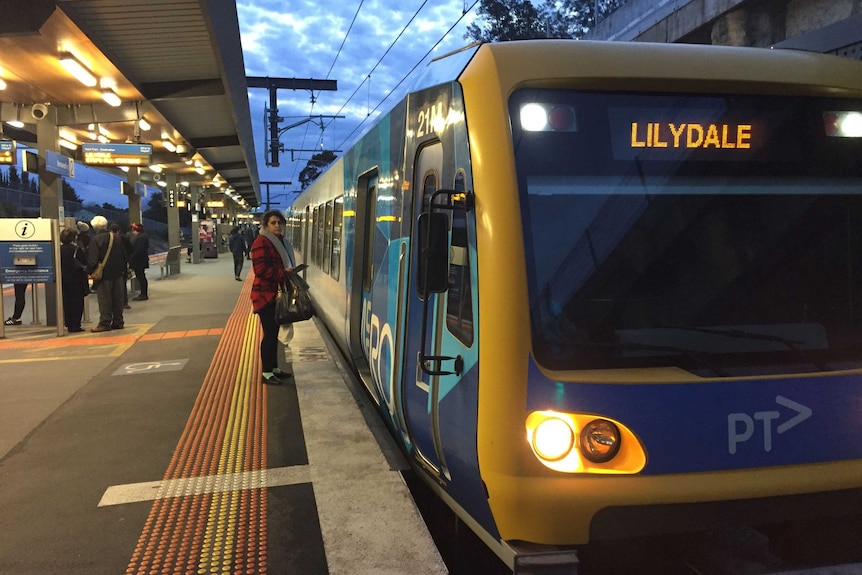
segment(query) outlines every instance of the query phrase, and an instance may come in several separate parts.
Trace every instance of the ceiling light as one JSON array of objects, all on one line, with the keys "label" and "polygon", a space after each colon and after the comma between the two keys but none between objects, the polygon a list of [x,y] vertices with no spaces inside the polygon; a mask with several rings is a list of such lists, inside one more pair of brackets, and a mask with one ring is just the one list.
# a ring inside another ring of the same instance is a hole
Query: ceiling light
[{"label": "ceiling light", "polygon": [[156,173],[160,173],[164,170],[162,166],[158,164],[154,164],[154,165],[149,166],[150,170],[151,170]]},{"label": "ceiling light", "polygon": [[169,139],[165,138],[162,142],[164,148],[170,152],[175,152],[177,148],[176,147],[173,142]]},{"label": "ceiling light", "polygon": [[150,130],[151,126],[149,122],[143,117],[141,117],[138,122],[138,124],[141,130],[146,131]]},{"label": "ceiling light", "polygon": [[98,82],[96,76],[73,55],[68,52],[62,52],[59,57],[59,61],[63,66],[68,71],[85,86],[92,87],[96,86]]},{"label": "ceiling light", "polygon": [[59,140],[59,144],[60,146],[70,150],[76,150],[78,146],[78,144],[74,142],[68,140],[64,138],[60,138]]},{"label": "ceiling light", "polygon": [[205,173],[205,169],[202,167],[199,166],[195,168],[195,172],[196,172],[200,175],[204,175]]},{"label": "ceiling light", "polygon": [[120,98],[115,91],[111,88],[104,88],[101,92],[103,100],[113,107],[118,107],[122,102]]},{"label": "ceiling light", "polygon": [[22,121],[18,120],[11,120],[6,122],[8,125],[17,128],[24,128],[24,124],[25,125]]},{"label": "ceiling light", "polygon": [[7,84],[1,77],[0,79],[0,90],[4,90],[7,88]]}]

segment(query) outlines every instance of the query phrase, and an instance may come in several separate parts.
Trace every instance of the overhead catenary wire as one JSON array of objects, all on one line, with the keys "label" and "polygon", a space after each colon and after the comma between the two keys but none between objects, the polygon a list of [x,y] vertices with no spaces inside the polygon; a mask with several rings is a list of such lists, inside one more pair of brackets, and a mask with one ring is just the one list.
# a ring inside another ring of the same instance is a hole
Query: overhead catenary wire
[{"label": "overhead catenary wire", "polygon": [[[467,8],[458,19],[416,63],[402,78],[383,98],[367,116],[362,120],[356,126],[341,143],[337,148],[343,147],[372,114],[377,111],[380,107],[391,95],[397,91],[398,87],[406,81],[415,70],[448,35],[475,6],[480,0],[475,0],[468,10]],[[346,102],[342,109],[346,106]]]},{"label": "overhead catenary wire", "polygon": [[[356,21],[363,4],[365,0],[360,0],[351,22],[346,32],[345,33],[340,46],[326,75],[325,79],[329,79],[333,69],[341,53],[353,27]],[[317,98],[321,92],[319,90],[316,97],[312,90],[311,103],[309,111],[309,116],[313,116],[314,106]],[[305,143],[307,139],[309,126],[306,125],[301,145],[301,149],[305,149]],[[291,180],[295,179],[296,175],[297,164],[294,162],[294,171]],[[321,140],[322,138],[323,125],[321,126]]]},{"label": "overhead catenary wire", "polygon": [[[338,146],[332,149],[342,148],[373,113],[377,111],[383,104],[410,76],[426,59],[479,2],[479,0],[474,0],[468,9],[465,4],[461,15],[431,47],[411,68],[387,94],[367,114]],[[379,66],[416,18],[429,0],[424,0],[423,2],[386,50],[367,74],[363,80],[350,95],[334,116],[339,116],[354,99],[364,85],[368,82],[368,105],[370,109],[370,81],[371,75]],[[361,1],[351,24],[351,29],[359,13],[362,3]],[[346,41],[349,29],[336,56],[336,61]],[[330,120],[327,124],[321,126],[323,131],[330,126],[334,120]],[[335,65],[335,60],[327,75],[327,79]],[[306,139],[304,135],[303,140],[303,149]],[[297,168],[296,163],[294,169],[294,175]],[[311,105],[313,111],[314,98]],[[306,126],[306,136],[308,128]]]}]

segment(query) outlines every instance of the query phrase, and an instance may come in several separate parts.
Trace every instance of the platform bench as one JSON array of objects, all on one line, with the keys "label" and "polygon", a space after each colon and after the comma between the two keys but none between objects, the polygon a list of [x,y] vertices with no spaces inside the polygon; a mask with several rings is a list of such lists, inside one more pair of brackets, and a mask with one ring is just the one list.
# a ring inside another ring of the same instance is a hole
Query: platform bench
[{"label": "platform bench", "polygon": [[180,273],[180,257],[181,247],[179,246],[170,247],[164,259],[159,262],[160,270],[160,278],[162,278]]}]

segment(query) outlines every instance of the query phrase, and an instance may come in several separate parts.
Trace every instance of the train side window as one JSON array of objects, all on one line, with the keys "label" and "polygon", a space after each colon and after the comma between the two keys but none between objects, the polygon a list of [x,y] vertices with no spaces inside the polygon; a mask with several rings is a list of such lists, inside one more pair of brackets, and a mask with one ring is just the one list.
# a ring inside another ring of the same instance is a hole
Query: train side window
[{"label": "train side window", "polygon": [[339,280],[340,276],[340,265],[342,238],[343,220],[343,196],[335,199],[332,220],[332,244],[331,265],[330,274],[335,280]]},{"label": "train side window", "polygon": [[318,207],[314,207],[312,212],[311,231],[311,235],[309,238],[310,260],[313,263],[317,264],[317,244],[316,239],[319,226],[319,213]]},{"label": "train side window", "polygon": [[316,257],[315,262],[319,268],[323,268],[325,244],[324,240],[325,230],[325,206],[322,205],[315,208],[318,214],[316,221],[316,228],[317,232],[315,240],[316,246]]},{"label": "train side window", "polygon": [[323,258],[322,268],[326,274],[330,274],[331,256],[332,227],[333,219],[333,203],[331,200],[326,203],[324,208],[325,212],[323,226],[323,241],[322,260]]},{"label": "train side window", "polygon": [[[472,298],[467,221],[466,211],[461,209],[452,210],[451,230],[452,234],[451,242],[449,276],[449,288],[447,292],[447,327],[452,334],[467,346],[473,345],[473,325]],[[460,191],[465,191],[465,175],[463,170],[459,170],[455,179],[453,189]]]},{"label": "train side window", "polygon": [[378,199],[378,189],[376,185],[372,185],[368,190],[368,211],[367,258],[367,264],[368,268],[365,275],[365,282],[364,289],[370,293],[377,268],[377,260],[375,252],[375,246],[385,247],[384,240],[382,237],[378,239],[381,234],[377,225]]}]

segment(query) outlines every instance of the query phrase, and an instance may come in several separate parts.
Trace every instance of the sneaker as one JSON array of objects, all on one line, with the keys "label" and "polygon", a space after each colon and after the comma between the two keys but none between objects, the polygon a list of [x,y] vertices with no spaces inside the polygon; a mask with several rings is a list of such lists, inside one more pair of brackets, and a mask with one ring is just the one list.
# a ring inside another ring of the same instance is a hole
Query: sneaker
[{"label": "sneaker", "polygon": [[111,327],[110,326],[102,325],[100,324],[91,329],[91,332],[97,333],[111,331]]},{"label": "sneaker", "polygon": [[241,281],[243,280],[239,277],[241,276],[235,276],[235,280],[237,281]]},{"label": "sneaker", "polygon": [[280,379],[285,380],[293,378],[293,374],[289,372],[285,372],[279,369],[273,371],[273,374]]},{"label": "sneaker", "polygon": [[5,320],[4,324],[8,326],[21,325],[22,325],[22,320],[10,317]]}]

